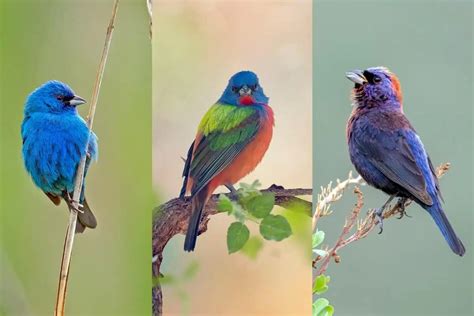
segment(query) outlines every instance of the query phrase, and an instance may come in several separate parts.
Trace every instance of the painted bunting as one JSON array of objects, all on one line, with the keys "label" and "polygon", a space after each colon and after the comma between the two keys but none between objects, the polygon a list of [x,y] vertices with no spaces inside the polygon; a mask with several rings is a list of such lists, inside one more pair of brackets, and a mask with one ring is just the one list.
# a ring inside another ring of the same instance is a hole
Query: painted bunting
[{"label": "painted bunting", "polygon": [[183,173],[184,180],[180,195],[182,198],[186,193],[190,193],[192,202],[192,214],[190,218],[184,245],[184,250],[193,251],[196,243],[202,211],[206,203],[216,188],[224,184],[235,195],[234,184],[253,170],[261,161],[269,146],[273,134],[274,118],[273,112],[268,103],[268,98],[265,94],[256,74],[250,71],[241,71],[231,77],[221,97],[208,111],[200,122],[196,136],[189,149]]},{"label": "painted bunting", "polygon": [[[86,155],[85,177],[91,161],[97,158],[97,137],[92,131],[89,138],[89,130],[85,121],[78,115],[76,107],[87,102],[82,98],[77,96],[69,86],[59,81],[49,81],[36,89],[27,97],[24,109],[24,117],[21,128],[21,133],[23,141],[23,157],[25,168],[31,176],[33,181],[48,197],[55,205],[59,205],[62,197],[71,208],[76,171],[81,158]],[[85,184],[84,182],[79,203],[78,220],[76,227],[76,232],[83,232],[86,227],[95,228],[97,223],[84,195]]]},{"label": "painted bunting", "polygon": [[438,180],[432,163],[419,137],[403,112],[402,97],[400,82],[392,72],[384,67],[374,67],[363,71],[355,70],[346,73],[346,77],[356,84],[352,91],[353,104],[354,108],[347,124],[347,136],[350,158],[356,169],[368,184],[390,195],[389,200],[376,213],[382,226],[382,215],[383,211],[394,197],[410,198],[420,205],[431,215],[453,252],[463,257],[465,251],[465,247],[454,231],[446,216],[441,204],[442,198]]}]

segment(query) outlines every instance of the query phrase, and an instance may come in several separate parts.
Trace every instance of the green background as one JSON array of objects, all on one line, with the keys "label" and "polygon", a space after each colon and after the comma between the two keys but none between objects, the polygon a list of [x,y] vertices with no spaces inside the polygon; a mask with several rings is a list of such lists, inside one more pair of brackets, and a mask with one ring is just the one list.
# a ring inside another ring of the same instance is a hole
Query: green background
[{"label": "green background", "polygon": [[[404,110],[419,134],[435,165],[448,161],[452,163],[452,168],[441,181],[447,215],[466,246],[467,253],[462,259],[452,253],[428,214],[417,205],[410,206],[407,212],[414,217],[386,220],[383,235],[372,234],[340,251],[342,262],[338,264],[331,263],[328,273],[331,277],[330,290],[324,294],[336,308],[336,315],[472,315],[474,245],[472,236],[473,212],[473,83],[473,1],[316,1],[315,7],[314,76],[314,187],[318,188],[337,178],[345,178],[352,167],[348,155],[345,137],[345,125],[351,111],[349,94],[353,84],[345,78],[345,72],[357,68],[385,65],[397,74],[401,81],[404,94]],[[349,188],[342,200],[333,205],[334,214],[319,221],[320,228],[326,232],[326,242],[332,244],[340,233],[345,219],[355,202],[355,197]],[[380,207],[388,196],[372,188],[363,187],[365,198],[364,212],[370,207]]]},{"label": "green background", "polygon": [[[1,269],[0,315],[51,315],[54,307],[61,255],[68,216],[65,205],[56,208],[33,184],[22,166],[20,127],[23,115],[23,104],[27,95],[46,80],[58,79],[71,85],[76,93],[90,101],[98,65],[112,8],[113,0],[93,1],[68,0],[60,1],[2,1],[0,22],[1,66],[1,170],[0,261]],[[99,138],[99,161],[91,166],[87,181],[88,200],[98,219],[98,227],[76,237],[70,273],[66,311],[70,315],[150,315],[151,210],[154,204],[151,189],[151,51],[148,17],[144,1],[121,0],[113,38],[94,123],[94,129]],[[83,117],[87,114],[89,103],[78,109]]]}]

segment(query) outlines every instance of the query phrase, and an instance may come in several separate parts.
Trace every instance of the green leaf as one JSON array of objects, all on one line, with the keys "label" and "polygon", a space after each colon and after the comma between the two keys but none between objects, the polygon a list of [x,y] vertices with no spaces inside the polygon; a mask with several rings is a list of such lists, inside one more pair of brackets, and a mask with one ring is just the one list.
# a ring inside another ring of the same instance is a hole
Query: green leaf
[{"label": "green leaf", "polygon": [[330,276],[320,275],[316,277],[316,278],[313,285],[313,294],[321,294],[327,291],[328,289],[328,284],[330,281]]},{"label": "green leaf", "polygon": [[319,230],[315,232],[312,237],[312,247],[313,249],[320,245],[324,240],[325,236],[325,235],[324,231],[319,231]]},{"label": "green leaf", "polygon": [[328,306],[329,305],[329,301],[327,299],[323,298],[319,298],[313,303],[312,308],[312,312],[313,316],[318,316],[324,308]]},{"label": "green leaf", "polygon": [[233,204],[232,202],[226,195],[222,194],[218,196],[219,197],[217,205],[217,210],[220,212],[226,212],[230,214],[231,214],[233,210]]},{"label": "green leaf", "polygon": [[325,257],[328,253],[327,251],[320,249],[313,249],[313,253],[322,257]]},{"label": "green leaf", "polygon": [[265,239],[270,240],[280,241],[288,237],[292,234],[292,230],[286,218],[280,215],[268,215],[260,222],[260,233]]},{"label": "green leaf", "polygon": [[241,252],[248,256],[248,257],[252,259],[256,259],[257,256],[260,251],[263,247],[263,243],[262,239],[258,236],[252,236],[247,242],[241,250]]},{"label": "green leaf", "polygon": [[192,261],[186,268],[183,274],[183,279],[186,280],[190,280],[195,277],[199,269],[199,263],[196,261]]},{"label": "green leaf", "polygon": [[273,193],[267,193],[253,197],[248,201],[247,201],[245,206],[252,215],[257,218],[263,218],[270,214],[274,206],[275,202],[275,197]]},{"label": "green leaf", "polygon": [[250,232],[246,225],[240,222],[233,222],[229,227],[227,233],[227,246],[229,254],[233,253],[241,249],[249,239]]},{"label": "green leaf", "polygon": [[261,184],[257,178],[252,184],[243,183],[243,182],[239,184],[240,188],[246,191],[254,191],[258,190],[258,189],[261,185]]},{"label": "green leaf", "polygon": [[244,223],[246,219],[246,213],[241,206],[242,205],[237,204],[233,204],[233,213],[232,213],[237,220],[242,223]]},{"label": "green leaf", "polygon": [[327,299],[323,298],[319,298],[313,303],[312,308],[312,315],[315,316],[332,316],[334,312],[334,309],[332,305],[329,305],[329,301]]}]

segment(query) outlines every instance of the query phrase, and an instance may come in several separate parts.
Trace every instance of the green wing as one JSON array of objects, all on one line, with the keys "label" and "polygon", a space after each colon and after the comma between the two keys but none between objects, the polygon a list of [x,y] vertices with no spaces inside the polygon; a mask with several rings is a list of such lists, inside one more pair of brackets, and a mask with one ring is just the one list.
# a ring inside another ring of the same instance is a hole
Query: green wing
[{"label": "green wing", "polygon": [[197,147],[194,152],[193,158],[190,166],[189,175],[193,180],[194,183],[191,194],[193,197],[197,193],[212,180],[212,178],[225,169],[235,158],[256,136],[260,127],[260,119],[257,111],[255,109],[252,114],[246,116],[246,118],[232,128],[214,130],[203,135]]}]

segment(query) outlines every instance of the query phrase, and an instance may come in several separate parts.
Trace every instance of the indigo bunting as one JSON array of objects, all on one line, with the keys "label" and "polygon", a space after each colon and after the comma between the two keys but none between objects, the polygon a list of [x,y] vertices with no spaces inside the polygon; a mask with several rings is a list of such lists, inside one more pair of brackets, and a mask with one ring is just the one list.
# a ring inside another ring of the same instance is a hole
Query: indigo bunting
[{"label": "indigo bunting", "polygon": [[[36,89],[27,97],[24,109],[24,118],[21,128],[21,133],[23,141],[23,158],[25,167],[34,182],[48,197],[55,205],[59,205],[62,197],[71,208],[76,171],[81,158],[86,155],[85,177],[91,161],[97,158],[97,137],[92,131],[89,138],[89,130],[87,124],[78,114],[76,106],[84,104],[85,100],[75,94],[69,86],[59,81],[49,81]],[[91,211],[84,194],[85,182],[84,182],[79,203],[78,220],[76,227],[76,232],[83,232],[86,227],[95,228],[97,224],[96,218]]]},{"label": "indigo bunting", "polygon": [[354,108],[347,124],[347,136],[350,158],[356,169],[368,184],[390,195],[389,200],[376,212],[382,225],[382,214],[384,209],[394,197],[399,197],[412,199],[429,213],[434,220],[453,252],[460,256],[464,256],[465,248],[448,220],[441,204],[442,198],[438,181],[435,170],[420,138],[404,114],[400,82],[396,76],[385,67],[374,67],[363,71],[357,70],[346,73],[346,77],[355,83],[352,94]]},{"label": "indigo bunting", "polygon": [[183,173],[184,180],[180,195],[182,198],[187,193],[191,193],[192,205],[192,214],[190,218],[184,245],[184,250],[193,251],[196,243],[202,211],[206,203],[216,188],[224,184],[232,193],[236,192],[233,185],[256,167],[262,159],[269,146],[272,137],[274,122],[273,110],[268,105],[268,99],[263,90],[255,73],[248,71],[241,71],[231,77],[221,97],[208,111],[200,122],[196,136],[189,149]]}]

